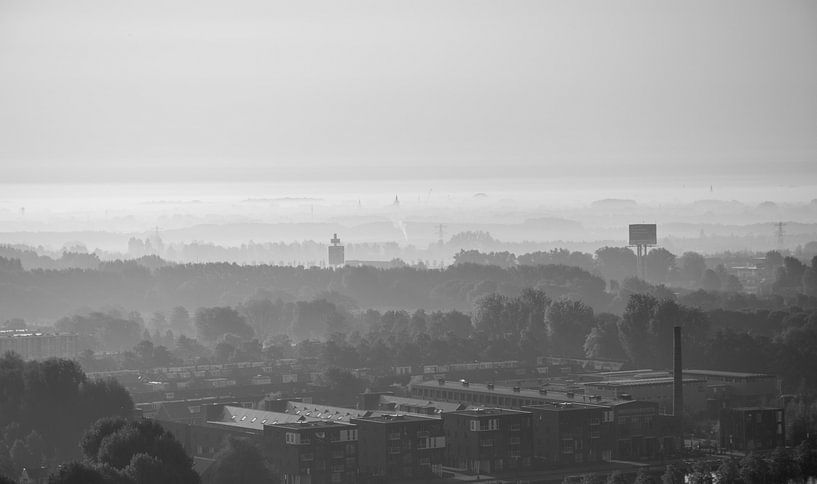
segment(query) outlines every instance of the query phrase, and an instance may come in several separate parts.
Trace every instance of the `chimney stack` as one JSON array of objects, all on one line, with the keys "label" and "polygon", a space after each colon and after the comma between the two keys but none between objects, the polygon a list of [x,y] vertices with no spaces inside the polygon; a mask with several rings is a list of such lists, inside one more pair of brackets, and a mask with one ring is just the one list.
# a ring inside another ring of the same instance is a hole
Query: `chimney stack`
[{"label": "chimney stack", "polygon": [[683,384],[682,361],[682,353],[681,330],[681,326],[674,326],[674,349],[673,354],[674,358],[673,375],[674,382],[673,393],[673,415],[681,419],[683,415]]}]

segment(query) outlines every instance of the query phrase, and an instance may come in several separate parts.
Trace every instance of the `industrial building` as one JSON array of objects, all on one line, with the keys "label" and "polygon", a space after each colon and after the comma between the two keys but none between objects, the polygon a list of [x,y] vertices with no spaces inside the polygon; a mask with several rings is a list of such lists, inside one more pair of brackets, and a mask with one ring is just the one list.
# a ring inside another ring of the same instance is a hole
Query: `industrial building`
[{"label": "industrial building", "polygon": [[[617,380],[585,383],[585,392],[602,396],[609,399],[624,397],[635,400],[657,402],[659,407],[659,412],[669,414],[673,412],[673,390],[675,382],[671,376],[657,378]],[[707,407],[707,389],[706,380],[702,379],[684,377],[683,381],[684,401],[684,411],[691,415],[696,415],[706,411]]]},{"label": "industrial building", "polygon": [[774,449],[785,445],[785,418],[783,409],[774,407],[742,407],[742,408],[721,409],[719,421],[719,446],[724,449],[729,450],[749,451]]}]

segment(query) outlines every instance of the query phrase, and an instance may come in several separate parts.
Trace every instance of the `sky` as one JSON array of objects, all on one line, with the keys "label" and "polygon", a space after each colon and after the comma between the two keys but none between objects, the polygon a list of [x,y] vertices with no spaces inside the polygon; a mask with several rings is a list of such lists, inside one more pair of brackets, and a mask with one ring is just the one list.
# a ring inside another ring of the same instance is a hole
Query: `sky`
[{"label": "sky", "polygon": [[483,0],[310,1],[114,0],[0,0],[0,179],[5,183],[60,182],[257,181],[361,178],[398,179],[407,178],[641,176],[669,177],[750,176],[817,182],[817,3],[812,0],[561,1]]}]

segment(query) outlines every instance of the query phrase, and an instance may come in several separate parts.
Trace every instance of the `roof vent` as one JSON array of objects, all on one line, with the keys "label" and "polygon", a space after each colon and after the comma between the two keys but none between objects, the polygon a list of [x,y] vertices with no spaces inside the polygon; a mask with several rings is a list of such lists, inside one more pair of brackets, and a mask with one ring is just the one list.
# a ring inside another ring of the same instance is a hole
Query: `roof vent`
[{"label": "roof vent", "polygon": [[547,395],[548,392],[547,389],[542,388],[540,389],[539,390],[539,394],[543,395]]},{"label": "roof vent", "polygon": [[519,386],[514,386],[513,389],[513,391],[517,393],[521,390]]},{"label": "roof vent", "polygon": [[467,387],[469,386],[469,382],[467,380],[463,379],[462,381],[461,379],[462,386]]},{"label": "roof vent", "polygon": [[438,379],[438,384],[440,385],[444,385],[445,383],[445,379],[441,378]]},{"label": "roof vent", "polygon": [[494,384],[492,383],[488,383],[487,386],[488,390],[494,390]]}]

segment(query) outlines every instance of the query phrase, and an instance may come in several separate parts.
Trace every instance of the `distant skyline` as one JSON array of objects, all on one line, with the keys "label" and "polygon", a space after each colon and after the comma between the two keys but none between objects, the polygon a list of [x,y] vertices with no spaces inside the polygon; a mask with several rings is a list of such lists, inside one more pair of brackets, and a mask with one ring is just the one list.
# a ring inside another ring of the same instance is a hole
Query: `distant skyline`
[{"label": "distant skyline", "polygon": [[0,165],[3,182],[242,181],[369,178],[386,179],[448,178],[621,176],[626,177],[768,177],[769,181],[809,184],[817,179],[817,2],[743,0],[715,1],[461,1],[417,0],[392,2],[172,1],[113,2],[80,0],[72,2],[0,2]]}]

